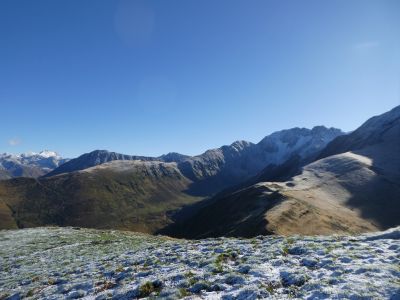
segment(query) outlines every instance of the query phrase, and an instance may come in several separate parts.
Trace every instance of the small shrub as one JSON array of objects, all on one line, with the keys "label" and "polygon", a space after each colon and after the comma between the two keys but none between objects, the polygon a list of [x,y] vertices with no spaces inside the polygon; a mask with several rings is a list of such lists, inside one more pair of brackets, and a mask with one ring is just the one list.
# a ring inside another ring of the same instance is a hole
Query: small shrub
[{"label": "small shrub", "polygon": [[139,298],[143,298],[148,296],[155,291],[155,289],[152,283],[153,282],[146,282],[146,283],[140,286],[139,289]]},{"label": "small shrub", "polygon": [[289,248],[286,244],[285,247],[284,245],[282,249],[282,253],[285,257],[286,256],[289,254]]},{"label": "small shrub", "polygon": [[267,282],[266,284],[262,284],[262,287],[265,288],[268,293],[273,294],[275,293],[276,289],[280,288],[281,286],[280,284],[271,282]]},{"label": "small shrub", "polygon": [[235,252],[231,250],[228,250],[227,253],[220,253],[217,257],[215,261],[216,264],[225,263],[230,260],[230,261],[234,261],[238,258],[238,254]]},{"label": "small shrub", "polygon": [[179,298],[183,298],[189,296],[190,294],[190,293],[187,289],[183,288],[179,288],[178,294],[179,292]]},{"label": "small shrub", "polygon": [[289,236],[286,240],[286,242],[288,245],[292,245],[295,241],[294,238],[290,237]]},{"label": "small shrub", "polygon": [[189,279],[189,285],[195,285],[193,284],[197,283],[198,280],[192,277],[192,278]]},{"label": "small shrub", "polygon": [[161,281],[156,281],[152,282],[148,281],[139,287],[139,298],[142,298],[150,296],[153,292],[160,292],[162,285]]},{"label": "small shrub", "polygon": [[185,277],[189,278],[194,276],[195,274],[193,272],[189,271],[186,273],[185,272]]},{"label": "small shrub", "polygon": [[124,271],[124,267],[122,266],[120,266],[116,268],[115,272],[118,273],[123,272]]},{"label": "small shrub", "polygon": [[215,263],[215,266],[212,272],[215,274],[220,273],[224,272],[223,271],[223,267],[221,263]]}]

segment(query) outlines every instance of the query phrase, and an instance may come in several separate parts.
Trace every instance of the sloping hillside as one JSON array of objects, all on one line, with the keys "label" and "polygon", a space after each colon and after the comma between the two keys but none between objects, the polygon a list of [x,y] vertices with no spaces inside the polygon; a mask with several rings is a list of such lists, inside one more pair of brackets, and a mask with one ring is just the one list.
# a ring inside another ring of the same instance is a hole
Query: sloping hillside
[{"label": "sloping hillside", "polygon": [[343,134],[339,129],[317,126],[312,129],[300,128],[293,128],[276,132],[266,137],[257,144],[244,141],[237,141],[228,146],[223,146],[219,148],[209,150],[198,156],[188,156],[177,153],[171,153],[157,157],[134,156],[101,150],[96,150],[82,155],[77,158],[71,160],[44,176],[47,177],[82,170],[108,162],[116,160],[130,160],[175,162],[181,173],[193,182],[188,192],[192,195],[206,197],[251,178],[268,166],[278,165],[295,155],[302,161],[314,159],[329,142],[336,137]]},{"label": "sloping hillside", "polygon": [[29,227],[53,224],[103,228],[119,228],[153,233],[172,223],[171,215],[180,210],[223,189],[253,176],[266,165],[278,162],[292,155],[317,155],[321,149],[325,145],[334,137],[341,134],[340,130],[320,126],[311,130],[296,128],[275,133],[267,137],[257,145],[245,142],[236,142],[231,145],[208,151],[199,156],[190,157],[176,153],[170,153],[159,158],[126,155],[102,150],[93,151],[65,163],[43,177],[36,180],[32,178],[22,178],[5,181],[0,181],[0,214],[4,217],[0,221],[0,228]]},{"label": "sloping hillside", "polygon": [[200,155],[188,158],[177,165],[183,174],[194,182],[191,188],[191,193],[204,196],[216,193],[226,188],[232,187],[252,178],[264,169],[264,168],[278,166],[295,156],[299,158],[299,161],[310,161],[315,159],[326,145],[335,138],[343,134],[341,130],[334,128],[327,128],[323,126],[317,126],[311,129],[301,128],[294,128],[275,132],[267,136],[258,143],[255,144],[244,141],[237,141],[228,146],[224,146],[220,148],[209,150]]},{"label": "sloping hillside", "polygon": [[96,150],[89,153],[84,154],[63,164],[57,168],[45,175],[45,177],[50,177],[56,175],[77,171],[83,170],[87,168],[93,167],[101,164],[117,160],[131,160],[152,161],[156,161],[157,159],[152,157],[136,156],[122,154],[114,152],[110,152],[106,150]]},{"label": "sloping hillside", "polygon": [[53,224],[100,228],[111,228],[126,229],[150,233],[170,223],[167,212],[181,207],[186,204],[194,202],[199,199],[188,195],[185,192],[191,182],[181,174],[174,163],[130,161],[114,161],[81,171],[37,180],[32,178],[19,178],[0,182],[0,214],[4,217],[0,218],[0,228],[27,227]]},{"label": "sloping hillside", "polygon": [[[399,224],[400,208],[400,120],[395,114],[400,114],[400,110],[397,108],[390,113],[391,119],[385,114],[368,121],[356,131],[357,143],[350,138],[338,137],[341,141],[346,140],[351,146],[352,151],[326,157],[305,166],[300,174],[285,182],[262,182],[212,199],[195,214],[183,221],[167,228],[162,232],[177,236],[199,237],[229,235],[236,236],[251,236],[261,233],[291,234],[295,233],[310,234],[324,234],[336,232],[362,232],[387,228]],[[358,136],[364,136],[367,142],[359,141]],[[328,147],[337,143],[335,139]],[[371,123],[376,125],[371,129]]]},{"label": "sloping hillside", "polygon": [[[321,152],[319,158],[323,158],[332,155],[342,153],[349,151],[355,151],[384,142],[389,143],[394,143],[393,147],[400,147],[400,131],[398,127],[400,120],[400,105],[381,115],[372,117],[363,124],[356,130],[349,134],[338,137],[329,143]],[[389,130],[390,134],[387,134]]]}]

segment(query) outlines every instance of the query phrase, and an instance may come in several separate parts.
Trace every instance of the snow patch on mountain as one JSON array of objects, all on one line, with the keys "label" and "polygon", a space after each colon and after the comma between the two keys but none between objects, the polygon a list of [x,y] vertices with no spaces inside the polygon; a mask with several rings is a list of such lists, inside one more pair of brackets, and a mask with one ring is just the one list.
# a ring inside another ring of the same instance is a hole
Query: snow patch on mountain
[{"label": "snow patch on mountain", "polygon": [[7,172],[6,178],[25,176],[28,177],[38,177],[43,175],[53,170],[58,167],[69,160],[61,157],[57,152],[46,150],[39,152],[31,152],[20,154],[14,154],[6,153],[0,154],[0,169]]}]

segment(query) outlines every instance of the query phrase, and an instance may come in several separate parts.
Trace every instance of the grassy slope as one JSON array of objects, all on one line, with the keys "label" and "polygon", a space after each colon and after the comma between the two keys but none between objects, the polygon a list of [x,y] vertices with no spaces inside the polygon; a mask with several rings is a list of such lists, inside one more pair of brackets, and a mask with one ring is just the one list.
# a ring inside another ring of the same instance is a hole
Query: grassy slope
[{"label": "grassy slope", "polygon": [[348,232],[353,233],[372,231],[391,227],[399,224],[400,205],[399,201],[400,185],[393,177],[380,173],[383,169],[375,165],[376,161],[361,155],[350,153],[345,153],[318,161],[305,167],[302,174],[294,177],[292,181],[284,183],[260,183],[211,201],[188,220],[181,224],[169,226],[167,234],[180,237],[195,238],[226,235],[231,236],[252,236],[265,233],[284,234],[327,234]]},{"label": "grassy slope", "polygon": [[[234,235],[245,236],[259,233],[294,234],[325,234],[341,232],[355,233],[383,229],[399,225],[400,201],[400,119],[394,110],[389,113],[395,115],[389,119],[387,113],[382,117],[375,117],[368,121],[356,131],[348,136],[342,148],[338,146],[333,148],[342,149],[355,148],[351,151],[326,157],[304,167],[302,173],[285,183],[266,182],[246,187],[231,193],[210,200],[193,215],[179,226],[169,226],[168,234],[187,237],[199,237],[225,235]],[[339,139],[341,144],[344,137]],[[203,219],[207,219],[206,225]]]},{"label": "grassy slope", "polygon": [[[138,165],[126,170],[121,171],[106,167],[86,172],[78,172],[37,180],[29,178],[21,178],[0,182],[0,214],[7,217],[0,220],[0,228],[14,228],[16,223],[19,227],[30,227],[48,224],[80,226],[85,227],[126,229],[151,233],[171,222],[166,212],[179,208],[184,205],[195,202],[197,198],[186,195],[185,191],[191,182],[179,173],[175,167],[169,165],[160,171]],[[15,222],[10,221],[10,209],[15,212],[13,217]]]}]

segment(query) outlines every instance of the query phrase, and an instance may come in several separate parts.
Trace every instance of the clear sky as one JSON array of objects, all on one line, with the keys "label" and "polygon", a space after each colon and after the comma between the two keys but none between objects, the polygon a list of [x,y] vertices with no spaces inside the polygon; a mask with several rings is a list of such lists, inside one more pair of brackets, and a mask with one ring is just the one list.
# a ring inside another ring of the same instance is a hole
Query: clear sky
[{"label": "clear sky", "polygon": [[195,0],[122,1],[110,0],[0,0],[0,152],[15,153],[47,149],[56,151],[69,158],[98,148],[130,154],[155,155],[175,151],[191,155],[241,139],[257,142],[271,132],[292,127],[333,126],[348,131],[354,129],[371,116],[382,113],[400,104],[400,1],[368,0],[315,1]]}]

